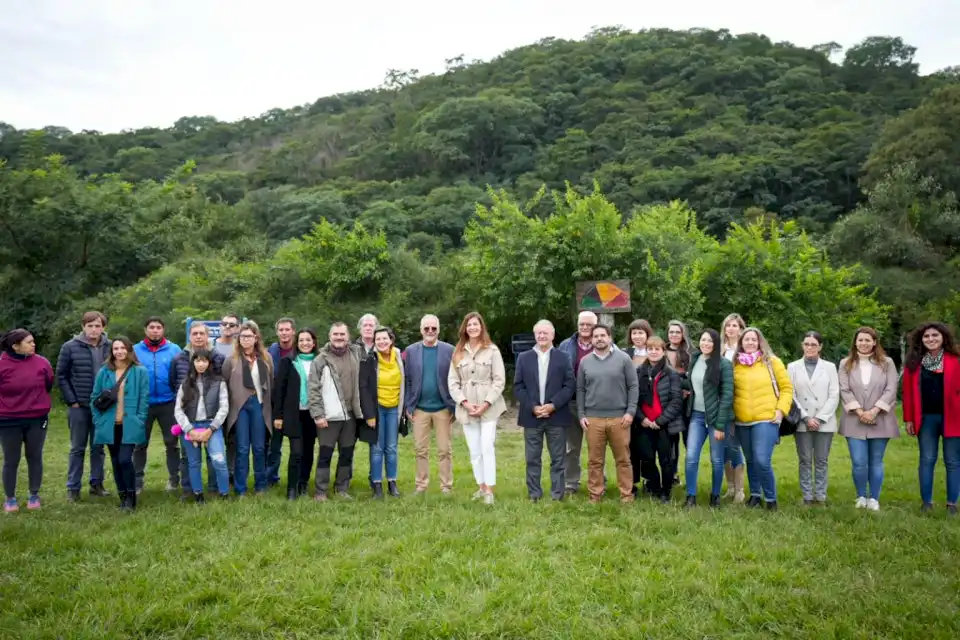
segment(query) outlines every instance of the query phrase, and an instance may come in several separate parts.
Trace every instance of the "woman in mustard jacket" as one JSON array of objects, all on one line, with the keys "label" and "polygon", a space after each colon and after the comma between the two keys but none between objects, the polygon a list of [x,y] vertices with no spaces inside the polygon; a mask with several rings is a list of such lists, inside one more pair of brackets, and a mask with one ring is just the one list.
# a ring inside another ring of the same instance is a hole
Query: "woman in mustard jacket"
[{"label": "woman in mustard jacket", "polygon": [[760,507],[765,500],[768,510],[777,510],[776,482],[772,466],[773,449],[779,440],[779,425],[783,418],[790,410],[793,398],[793,387],[786,369],[780,359],[775,356],[760,330],[749,326],[740,337],[734,361],[734,414],[737,437],[741,445],[746,463],[748,480],[751,497],[747,503],[748,507]]}]

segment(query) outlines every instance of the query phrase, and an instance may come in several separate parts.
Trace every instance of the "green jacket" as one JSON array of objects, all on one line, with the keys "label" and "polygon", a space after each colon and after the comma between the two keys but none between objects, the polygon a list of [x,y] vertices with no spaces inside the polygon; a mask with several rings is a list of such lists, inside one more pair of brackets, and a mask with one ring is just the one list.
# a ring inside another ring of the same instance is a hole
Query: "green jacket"
[{"label": "green jacket", "polygon": [[[732,362],[720,356],[720,384],[717,386],[709,385],[705,379],[703,388],[706,424],[710,428],[721,430],[729,436],[733,425],[734,378]],[[691,394],[686,405],[688,419],[692,412],[694,404],[693,386],[690,377],[693,367],[702,355],[697,352],[691,355],[691,360],[684,386]]]},{"label": "green jacket", "polygon": [[[149,375],[146,369],[140,365],[133,365],[124,382],[124,411],[121,444],[141,445],[147,442],[145,423],[148,409]],[[97,398],[102,390],[111,389],[116,383],[116,373],[104,365],[97,374],[94,387],[90,399],[90,405],[94,426],[93,440],[95,445],[114,444],[114,428],[117,409],[116,404],[104,412],[97,411],[92,402]]]}]

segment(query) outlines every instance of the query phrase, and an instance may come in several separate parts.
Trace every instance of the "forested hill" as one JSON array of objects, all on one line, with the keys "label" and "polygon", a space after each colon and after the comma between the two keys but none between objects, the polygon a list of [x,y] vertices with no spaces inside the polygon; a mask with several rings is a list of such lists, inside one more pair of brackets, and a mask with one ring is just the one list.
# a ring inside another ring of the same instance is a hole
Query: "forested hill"
[{"label": "forested hill", "polygon": [[[0,239],[0,255],[7,263],[0,290],[9,307],[1,316],[4,323],[54,322],[91,295],[116,306],[123,292],[106,290],[132,284],[169,264],[198,257],[262,265],[291,249],[287,241],[311,231],[320,220],[349,227],[357,219],[365,226],[354,233],[383,229],[390,261],[420,256],[420,268],[442,264],[444,275],[470,259],[463,232],[479,204],[492,204],[488,186],[509,191],[531,217],[552,212],[561,204],[537,195],[542,186],[563,192],[567,182],[583,193],[598,187],[626,219],[649,204],[687,201],[701,227],[722,240],[732,223],[794,219],[841,263],[863,262],[870,283],[902,282],[907,269],[914,285],[880,297],[893,307],[894,325],[912,318],[927,301],[917,274],[944,273],[954,256],[951,190],[959,188],[960,75],[956,67],[920,77],[912,48],[897,38],[875,37],[843,51],[834,42],[807,49],[755,35],[706,30],[629,32],[602,28],[580,41],[550,39],[507,52],[489,63],[449,59],[446,73],[419,78],[416,71],[391,70],[380,88],[321,98],[311,105],[279,110],[230,124],[208,117],[184,117],[171,126],[108,134],[49,127],[41,131],[21,131],[0,122],[0,156],[9,161],[0,178],[0,223],[15,231]],[[220,283],[212,300],[175,304],[169,311],[179,315],[216,309],[217,304],[258,304],[243,299],[244,286]],[[327,305],[383,302],[381,290],[369,283],[341,295],[327,289]],[[129,264],[86,232],[92,224],[120,230],[114,251],[136,251],[136,264]],[[37,263],[53,282],[47,291],[28,294],[17,289]],[[885,251],[885,215],[900,216],[898,251]],[[23,224],[46,224],[37,231],[48,243],[34,247]],[[850,211],[854,213],[839,232],[833,224]],[[49,210],[53,196],[70,199]],[[905,219],[900,205],[916,205]],[[24,209],[39,207],[30,223]],[[62,239],[52,231],[79,231]],[[876,239],[873,250],[862,234]],[[347,231],[329,226],[335,237]]]}]

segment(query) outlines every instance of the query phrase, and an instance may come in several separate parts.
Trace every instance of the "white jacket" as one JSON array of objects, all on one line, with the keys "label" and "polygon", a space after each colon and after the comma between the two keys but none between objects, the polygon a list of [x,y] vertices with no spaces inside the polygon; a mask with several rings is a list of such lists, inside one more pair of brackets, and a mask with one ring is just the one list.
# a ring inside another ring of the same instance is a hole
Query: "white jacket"
[{"label": "white jacket", "polygon": [[806,419],[813,416],[822,422],[819,432],[836,432],[838,428],[836,414],[840,398],[840,392],[837,366],[820,358],[812,376],[808,375],[804,360],[801,359],[788,364],[788,374],[794,387],[794,398],[801,411],[803,420],[798,427],[799,432],[807,432]]}]

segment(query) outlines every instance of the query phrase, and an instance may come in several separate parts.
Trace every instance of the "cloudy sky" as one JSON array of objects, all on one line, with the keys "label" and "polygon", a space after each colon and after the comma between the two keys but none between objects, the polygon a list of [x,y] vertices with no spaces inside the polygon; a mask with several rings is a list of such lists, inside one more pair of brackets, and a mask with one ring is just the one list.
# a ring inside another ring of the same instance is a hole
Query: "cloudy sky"
[{"label": "cloudy sky", "polygon": [[272,108],[309,103],[324,95],[379,86],[387,69],[418,69],[423,73],[442,71],[445,59],[464,53],[466,59],[490,59],[505,50],[547,37],[580,38],[596,26],[620,25],[631,30],[646,28],[726,28],[735,33],[754,32],[806,46],[832,41],[848,47],[870,35],[894,35],[917,47],[922,74],[960,63],[960,0],[722,0],[476,0],[469,2],[430,0],[333,2],[321,0],[0,0],[0,120],[21,128],[55,125],[108,132],[144,126],[168,126],[183,115],[212,115],[227,121],[260,114]]}]

